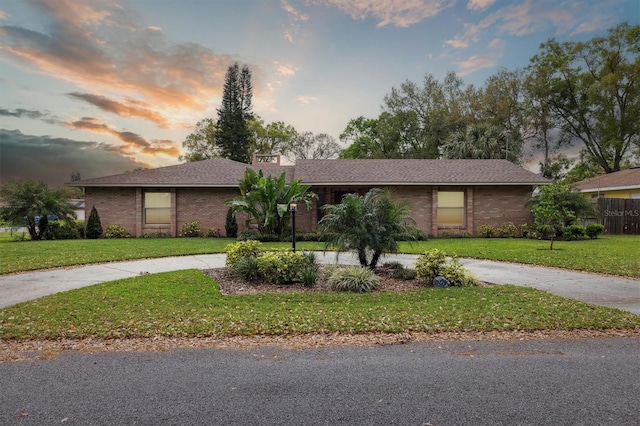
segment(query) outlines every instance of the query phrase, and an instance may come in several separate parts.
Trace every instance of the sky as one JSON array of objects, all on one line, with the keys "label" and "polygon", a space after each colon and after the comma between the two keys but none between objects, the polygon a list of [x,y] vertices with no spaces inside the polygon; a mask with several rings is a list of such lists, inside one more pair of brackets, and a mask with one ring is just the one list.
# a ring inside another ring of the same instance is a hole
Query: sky
[{"label": "sky", "polygon": [[119,0],[0,0],[0,182],[29,178],[58,186],[71,180],[71,174],[79,172],[83,179],[122,173],[140,167],[149,168],[178,164],[182,142],[202,118],[216,118],[225,74],[231,64],[247,65],[252,73],[254,112],[266,122],[282,121],[302,132],[327,133],[337,138],[352,118],[379,116],[384,96],[407,79],[420,84],[427,73],[441,80],[452,69],[468,84],[479,86],[500,68],[524,68],[542,43],[552,37],[560,41],[587,41],[621,22],[640,23],[640,1],[634,0]]}]

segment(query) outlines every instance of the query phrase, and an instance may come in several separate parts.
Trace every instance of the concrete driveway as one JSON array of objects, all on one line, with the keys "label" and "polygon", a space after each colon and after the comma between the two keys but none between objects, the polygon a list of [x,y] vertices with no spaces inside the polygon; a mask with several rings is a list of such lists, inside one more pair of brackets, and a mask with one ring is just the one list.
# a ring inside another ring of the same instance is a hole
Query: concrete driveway
[{"label": "concrete driveway", "polygon": [[[480,280],[497,284],[511,284],[530,287],[593,304],[622,309],[640,315],[640,280],[543,267],[473,259],[461,259],[461,263],[466,267]],[[147,273],[156,273],[188,269],[207,269],[223,267],[225,262],[225,254],[210,254],[117,262],[14,274],[0,276],[0,308],[5,307],[51,294],[104,282],[132,277]],[[388,255],[382,261],[398,261],[407,266],[411,266],[417,257],[416,255]],[[317,252],[320,263],[336,263],[336,254]],[[357,259],[349,254],[341,254],[337,261],[342,264],[357,264]]]}]

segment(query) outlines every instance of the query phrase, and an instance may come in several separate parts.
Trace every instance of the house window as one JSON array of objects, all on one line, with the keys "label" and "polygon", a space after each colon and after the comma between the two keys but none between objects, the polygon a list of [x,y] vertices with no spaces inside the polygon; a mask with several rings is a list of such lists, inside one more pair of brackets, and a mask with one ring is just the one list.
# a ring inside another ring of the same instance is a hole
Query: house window
[{"label": "house window", "polygon": [[145,192],[144,197],[144,206],[145,224],[170,224],[171,192]]},{"label": "house window", "polygon": [[465,195],[464,191],[439,191],[438,194],[437,219],[437,224],[440,226],[464,226],[465,220]]}]

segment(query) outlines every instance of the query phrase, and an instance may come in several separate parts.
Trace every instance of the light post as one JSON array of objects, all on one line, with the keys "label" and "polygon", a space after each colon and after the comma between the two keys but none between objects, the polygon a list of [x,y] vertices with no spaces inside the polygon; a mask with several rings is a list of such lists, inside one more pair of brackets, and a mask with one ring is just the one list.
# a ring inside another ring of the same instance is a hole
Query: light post
[{"label": "light post", "polygon": [[292,200],[289,205],[291,213],[292,227],[292,245],[293,251],[295,254],[296,250],[296,220],[297,202],[294,200]]}]

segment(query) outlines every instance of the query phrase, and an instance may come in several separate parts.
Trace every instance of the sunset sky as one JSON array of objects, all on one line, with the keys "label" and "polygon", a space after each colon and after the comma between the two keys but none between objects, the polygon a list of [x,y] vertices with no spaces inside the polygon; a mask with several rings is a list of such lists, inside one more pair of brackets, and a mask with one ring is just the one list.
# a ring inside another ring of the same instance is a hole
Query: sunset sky
[{"label": "sunset sky", "polygon": [[640,23],[640,1],[634,0],[144,0],[0,0],[0,180],[31,178],[59,186],[78,171],[85,178],[121,173],[139,167],[154,167],[177,164],[182,142],[201,118],[216,117],[226,68],[235,62],[248,65],[253,73],[254,112],[266,122],[283,121],[301,132],[328,133],[337,138],[352,117],[378,117],[384,95],[407,79],[419,83],[427,72],[442,80],[447,70],[455,70],[469,84],[480,85],[501,66],[511,70],[526,65],[541,43],[552,37],[562,41],[579,41],[606,34],[607,29],[621,22]]}]

